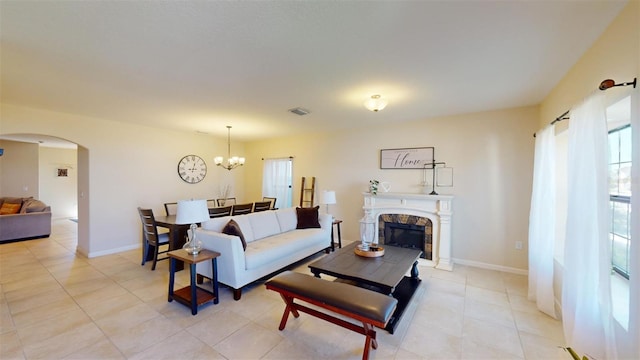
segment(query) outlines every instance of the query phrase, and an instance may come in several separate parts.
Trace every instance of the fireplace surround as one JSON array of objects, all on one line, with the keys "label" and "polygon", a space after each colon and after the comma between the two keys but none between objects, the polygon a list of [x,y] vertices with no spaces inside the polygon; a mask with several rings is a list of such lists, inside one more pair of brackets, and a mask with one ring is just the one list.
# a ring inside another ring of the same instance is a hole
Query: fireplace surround
[{"label": "fireplace surround", "polygon": [[364,203],[363,209],[366,215],[371,216],[376,221],[378,232],[377,240],[381,244],[385,243],[385,222],[394,222],[411,225],[424,226],[424,258],[420,259],[421,264],[449,271],[453,271],[453,263],[451,257],[451,224],[453,195],[433,195],[385,192],[374,195],[370,193],[363,193]]}]

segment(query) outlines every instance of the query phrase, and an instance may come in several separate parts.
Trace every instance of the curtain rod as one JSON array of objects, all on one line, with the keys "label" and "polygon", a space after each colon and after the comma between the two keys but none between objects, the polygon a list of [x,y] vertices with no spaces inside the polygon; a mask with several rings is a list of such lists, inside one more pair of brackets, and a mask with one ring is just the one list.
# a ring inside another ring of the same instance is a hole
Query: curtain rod
[{"label": "curtain rod", "polygon": [[[624,86],[628,86],[632,85],[635,89],[637,82],[637,78],[634,78],[633,81],[629,82],[616,84],[614,80],[610,79],[603,80],[599,86],[599,90],[603,91],[613,87]],[[570,119],[569,115],[570,109],[565,112],[549,123],[552,125],[560,121]],[[533,137],[536,137],[536,134],[534,132]]]},{"label": "curtain rod", "polygon": [[288,159],[293,160],[294,158],[294,156],[287,156],[289,157],[284,157],[268,158],[261,158],[261,160],[273,160]]}]

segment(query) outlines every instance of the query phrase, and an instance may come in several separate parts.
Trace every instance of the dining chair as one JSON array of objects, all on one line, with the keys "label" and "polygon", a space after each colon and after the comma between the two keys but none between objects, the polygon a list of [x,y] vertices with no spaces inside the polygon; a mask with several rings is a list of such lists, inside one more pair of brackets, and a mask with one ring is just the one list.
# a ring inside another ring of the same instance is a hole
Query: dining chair
[{"label": "dining chair", "polygon": [[271,208],[271,201],[265,201],[261,202],[255,202],[254,205],[253,212],[256,212],[270,210]]},{"label": "dining chair", "polygon": [[239,204],[233,205],[232,214],[233,215],[241,215],[251,213],[253,208],[253,203],[248,203],[246,204]]},{"label": "dining chair", "polygon": [[226,206],[235,205],[236,203],[236,198],[234,197],[231,198],[217,199],[217,204],[219,207]]},{"label": "dining chair", "polygon": [[206,200],[207,204],[207,208],[209,208],[209,209],[217,207],[217,203],[216,199],[208,199]]},{"label": "dining chair", "polygon": [[263,201],[269,201],[271,203],[270,208],[271,210],[276,209],[275,205],[276,205],[277,198],[275,197],[263,197]]},{"label": "dining chair", "polygon": [[164,206],[167,217],[168,216],[177,214],[177,202],[167,202],[169,203],[164,203]]},{"label": "dining chair", "polygon": [[[142,222],[143,238],[143,252],[141,265],[145,265],[148,256],[149,246],[153,246],[154,249],[152,270],[155,270],[156,264],[158,260],[163,260],[168,259],[168,257],[158,258],[159,254],[161,254],[169,252],[169,233],[158,233],[156,222],[153,213],[152,209],[143,209],[138,206],[138,211]],[[160,251],[159,248],[164,245],[168,246],[166,250]]]},{"label": "dining chair", "polygon": [[208,208],[210,218],[214,218],[227,216],[231,215],[233,206],[228,206],[224,207]]}]

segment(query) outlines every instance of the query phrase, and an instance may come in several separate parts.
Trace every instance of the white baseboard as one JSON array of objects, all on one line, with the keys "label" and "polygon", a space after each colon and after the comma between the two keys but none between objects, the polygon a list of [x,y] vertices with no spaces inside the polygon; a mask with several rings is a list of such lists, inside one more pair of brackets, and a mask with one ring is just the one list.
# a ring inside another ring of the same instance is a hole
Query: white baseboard
[{"label": "white baseboard", "polygon": [[522,275],[528,275],[528,270],[515,268],[492,264],[474,261],[462,259],[454,258],[453,261],[456,264],[481,268],[499,271],[517,274]]},{"label": "white baseboard", "polygon": [[92,252],[91,253],[85,255],[89,258],[99,257],[102,256],[114,254],[126,251],[137,249],[138,249],[142,246],[138,245],[131,245],[123,247],[112,249],[102,251]]}]

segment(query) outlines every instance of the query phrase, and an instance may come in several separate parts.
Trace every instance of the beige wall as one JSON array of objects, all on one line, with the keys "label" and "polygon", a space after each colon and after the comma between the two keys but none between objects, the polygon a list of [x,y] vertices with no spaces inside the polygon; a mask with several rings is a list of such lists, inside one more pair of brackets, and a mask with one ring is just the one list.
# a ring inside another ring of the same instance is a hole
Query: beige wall
[{"label": "beige wall", "polygon": [[4,140],[0,140],[0,148],[4,148],[4,155],[0,157],[0,196],[29,197],[39,198],[39,187],[38,144],[33,144]]},{"label": "beige wall", "polygon": [[[568,110],[597,89],[601,81],[607,79],[613,79],[618,83],[632,81],[634,77],[638,77],[640,72],[640,17],[639,13],[640,1],[630,1],[629,3],[594,44],[559,82],[555,88],[550,92],[541,104],[540,111],[540,128],[544,127],[561,114]],[[610,104],[628,94],[632,89],[631,87],[607,89],[606,94]],[[566,127],[566,122],[561,127]]]},{"label": "beige wall", "polygon": [[[39,152],[39,175],[40,197],[44,202],[51,206],[52,214],[52,219],[77,217],[77,149],[71,149],[40,147]],[[57,169],[62,168],[67,169],[68,176],[64,177],[57,176]]]},{"label": "beige wall", "polygon": [[[246,190],[249,198],[261,197],[262,158],[294,156],[294,204],[298,203],[301,176],[317,176],[317,194],[326,189],[336,190],[337,204],[331,206],[331,213],[344,221],[342,225],[343,239],[358,240],[359,220],[362,216],[362,192],[367,190],[369,178],[390,181],[392,192],[418,193],[424,190],[419,184],[423,176],[421,170],[379,170],[379,150],[388,148],[435,146],[436,159],[454,168],[454,188],[437,188],[438,194],[454,194],[453,237],[453,257],[460,262],[506,269],[527,269],[527,255],[526,251],[533,156],[533,136],[539,116],[537,107],[528,107],[424,120],[393,125],[326,133],[318,133],[246,143],[247,169]],[[515,241],[523,241],[525,250],[515,250]]]},{"label": "beige wall", "polygon": [[[162,203],[191,198],[216,198],[220,183],[234,183],[234,194],[240,199],[244,198],[243,168],[229,172],[213,165],[212,158],[218,154],[226,154],[226,139],[196,133],[178,132],[139,126],[17,106],[2,104],[2,121],[0,125],[0,134],[43,134],[57,137],[79,144],[78,155],[78,184],[79,252],[94,256],[140,247],[140,221],[136,210],[137,206],[153,208],[157,214],[165,214]],[[208,161],[209,171],[204,181],[197,184],[188,184],[179,179],[176,166],[183,155],[198,154]],[[243,151],[243,145],[233,143],[233,147],[240,155]],[[37,162],[31,167],[37,171]]]}]

